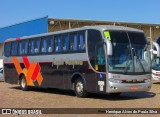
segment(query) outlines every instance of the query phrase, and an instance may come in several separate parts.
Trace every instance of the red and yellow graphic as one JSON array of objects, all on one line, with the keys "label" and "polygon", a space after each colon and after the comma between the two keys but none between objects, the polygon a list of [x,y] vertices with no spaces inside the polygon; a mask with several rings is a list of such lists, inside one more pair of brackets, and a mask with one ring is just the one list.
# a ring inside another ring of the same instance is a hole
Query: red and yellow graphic
[{"label": "red and yellow graphic", "polygon": [[22,72],[25,76],[26,78],[26,84],[29,86],[34,86],[34,82],[37,81],[40,86],[41,84],[43,79],[41,74],[40,72],[41,68],[39,64],[39,63],[34,62],[30,64],[28,58],[25,56],[22,57],[25,67],[23,70],[21,67],[17,57],[12,57],[13,62],[16,69],[18,73],[19,76]]}]

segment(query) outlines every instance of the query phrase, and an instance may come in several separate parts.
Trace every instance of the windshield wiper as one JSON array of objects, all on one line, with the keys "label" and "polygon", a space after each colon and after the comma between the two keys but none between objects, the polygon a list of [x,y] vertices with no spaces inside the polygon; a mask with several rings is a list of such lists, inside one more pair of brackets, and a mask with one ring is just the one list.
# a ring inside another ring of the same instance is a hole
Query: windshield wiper
[{"label": "windshield wiper", "polygon": [[128,54],[127,59],[126,66],[124,70],[124,74],[126,74],[128,71],[128,67],[129,63],[128,65],[129,61],[129,55],[131,54]]},{"label": "windshield wiper", "polygon": [[[137,56],[137,55],[134,48],[132,48],[133,51],[136,57],[136,58],[138,61],[144,72],[145,72],[144,66],[143,66],[141,62]],[[135,59],[135,58],[134,57],[134,59]]]}]

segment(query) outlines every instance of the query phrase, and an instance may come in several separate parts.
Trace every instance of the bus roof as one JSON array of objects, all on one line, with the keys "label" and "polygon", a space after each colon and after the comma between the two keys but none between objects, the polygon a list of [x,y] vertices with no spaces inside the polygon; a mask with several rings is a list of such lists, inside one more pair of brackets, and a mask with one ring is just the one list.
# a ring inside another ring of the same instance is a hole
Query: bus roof
[{"label": "bus roof", "polygon": [[[121,26],[107,25],[97,25],[95,26],[86,26],[78,28],[71,29],[59,31],[47,33],[40,34],[28,36],[18,37],[18,39],[26,39],[40,37],[45,36],[49,36],[54,34],[69,33],[67,32],[78,31],[90,29],[94,29],[102,31],[107,30],[115,30],[119,31],[117,30],[121,31],[119,30],[124,31],[130,31],[139,32],[143,32],[143,31],[138,29],[127,27]],[[10,38],[12,39],[7,39],[6,42],[11,41],[17,40],[17,38]]]}]

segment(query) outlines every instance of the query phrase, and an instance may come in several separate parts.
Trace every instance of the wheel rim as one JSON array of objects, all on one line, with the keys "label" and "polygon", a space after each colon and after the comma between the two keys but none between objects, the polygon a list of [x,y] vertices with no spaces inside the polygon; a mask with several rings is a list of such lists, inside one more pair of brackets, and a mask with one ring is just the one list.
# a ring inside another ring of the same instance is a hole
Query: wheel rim
[{"label": "wheel rim", "polygon": [[83,83],[82,82],[78,82],[76,85],[76,89],[77,93],[82,93],[83,91]]},{"label": "wheel rim", "polygon": [[25,88],[26,84],[24,77],[21,82],[22,88]]}]

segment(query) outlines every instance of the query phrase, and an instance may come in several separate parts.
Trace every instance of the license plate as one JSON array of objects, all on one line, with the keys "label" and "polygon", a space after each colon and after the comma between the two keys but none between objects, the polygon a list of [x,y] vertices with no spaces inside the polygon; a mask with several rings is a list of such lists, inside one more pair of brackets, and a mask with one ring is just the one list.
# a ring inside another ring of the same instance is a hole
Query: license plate
[{"label": "license plate", "polygon": [[140,88],[137,86],[131,86],[131,90],[138,90]]}]

